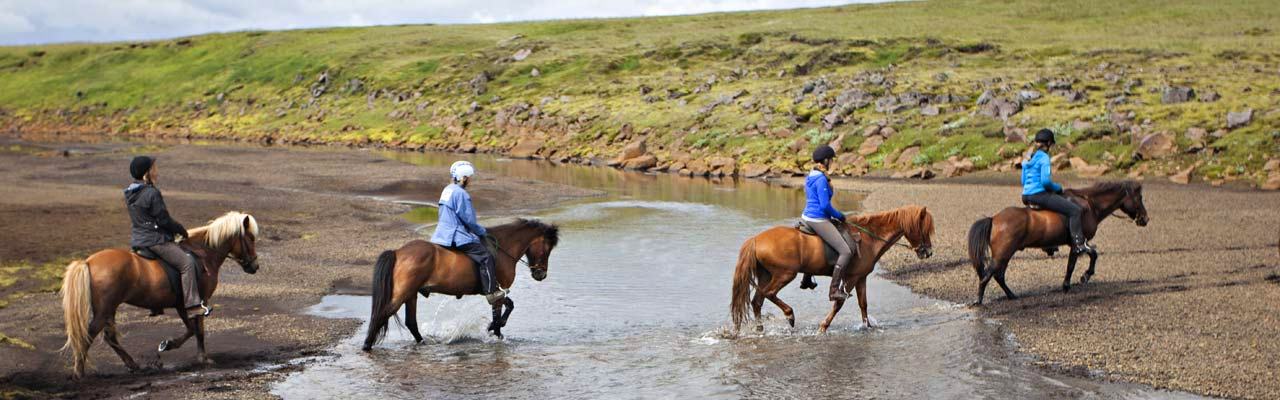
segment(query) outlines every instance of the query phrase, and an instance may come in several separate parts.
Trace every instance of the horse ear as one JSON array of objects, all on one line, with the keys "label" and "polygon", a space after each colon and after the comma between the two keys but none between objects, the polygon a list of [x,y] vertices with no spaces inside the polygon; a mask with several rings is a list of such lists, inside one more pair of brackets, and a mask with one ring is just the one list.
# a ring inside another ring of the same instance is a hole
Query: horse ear
[{"label": "horse ear", "polygon": [[246,215],[243,220],[243,231],[246,232],[251,232],[251,217],[247,215]]}]

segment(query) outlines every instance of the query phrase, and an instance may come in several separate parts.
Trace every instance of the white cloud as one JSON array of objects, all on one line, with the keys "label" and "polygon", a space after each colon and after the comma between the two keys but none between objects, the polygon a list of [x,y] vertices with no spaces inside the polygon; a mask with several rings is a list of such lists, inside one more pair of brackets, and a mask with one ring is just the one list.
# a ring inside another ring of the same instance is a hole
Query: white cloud
[{"label": "white cloud", "polygon": [[727,11],[825,6],[874,0],[645,0],[619,1],[595,0],[384,0],[123,0],[0,0],[0,44],[21,44],[72,41],[110,41],[164,38],[214,32],[254,29],[286,29],[333,26],[356,26],[423,23],[484,23],[552,19],[667,15]]}]

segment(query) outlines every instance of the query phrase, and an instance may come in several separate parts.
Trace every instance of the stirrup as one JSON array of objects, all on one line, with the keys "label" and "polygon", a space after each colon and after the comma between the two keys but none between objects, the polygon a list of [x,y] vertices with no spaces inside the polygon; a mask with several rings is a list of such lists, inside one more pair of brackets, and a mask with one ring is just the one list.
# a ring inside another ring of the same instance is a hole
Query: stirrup
[{"label": "stirrup", "polygon": [[203,301],[197,306],[193,307],[189,307],[188,310],[199,307],[202,311],[193,316],[197,316],[204,317],[211,315],[212,309]]},{"label": "stirrup", "polygon": [[484,295],[489,304],[492,305],[496,304],[506,298],[508,291],[501,288],[498,288],[491,293]]},{"label": "stirrup", "polygon": [[1078,255],[1083,254],[1096,254],[1096,248],[1087,242],[1085,242],[1080,244],[1072,246],[1071,252]]}]

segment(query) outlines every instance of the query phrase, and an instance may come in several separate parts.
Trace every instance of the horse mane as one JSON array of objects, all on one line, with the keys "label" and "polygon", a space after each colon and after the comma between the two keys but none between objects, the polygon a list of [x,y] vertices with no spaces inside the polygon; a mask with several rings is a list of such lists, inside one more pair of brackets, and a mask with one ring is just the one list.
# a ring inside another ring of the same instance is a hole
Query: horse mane
[{"label": "horse mane", "polygon": [[193,237],[203,235],[206,246],[210,248],[217,248],[228,240],[235,238],[243,234],[244,227],[243,222],[246,217],[249,221],[249,233],[256,237],[258,234],[258,226],[255,218],[248,214],[235,211],[231,211],[211,221],[207,225],[189,230],[189,235]]},{"label": "horse mane", "polygon": [[876,213],[848,216],[846,221],[865,226],[889,226],[896,225],[901,226],[905,234],[917,238],[931,237],[934,232],[934,224],[931,216],[925,207],[917,205],[910,205]]},{"label": "horse mane", "polygon": [[1120,191],[1141,189],[1141,183],[1131,180],[1124,180],[1120,181],[1110,181],[1100,182],[1088,187],[1080,188],[1075,188],[1065,189],[1063,193],[1074,194],[1086,198],[1090,198],[1099,194]]},{"label": "horse mane", "polygon": [[531,219],[517,218],[516,220],[505,224],[489,227],[487,229],[492,231],[505,233],[517,230],[528,229],[532,229],[540,233],[550,248],[554,248],[558,244],[559,236],[558,237],[559,230],[558,226],[554,224],[548,224],[536,219]]}]

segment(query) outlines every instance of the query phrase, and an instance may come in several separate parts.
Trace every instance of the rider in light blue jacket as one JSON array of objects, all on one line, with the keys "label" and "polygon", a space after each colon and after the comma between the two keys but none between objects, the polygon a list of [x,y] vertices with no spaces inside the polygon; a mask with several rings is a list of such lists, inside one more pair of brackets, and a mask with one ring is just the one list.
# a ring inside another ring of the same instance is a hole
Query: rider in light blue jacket
[{"label": "rider in light blue jacket", "polygon": [[1082,207],[1063,196],[1063,187],[1051,179],[1051,159],[1048,152],[1055,143],[1054,133],[1047,129],[1041,129],[1035,136],[1035,150],[1031,157],[1023,163],[1021,178],[1023,189],[1022,198],[1024,203],[1037,205],[1044,209],[1053,211],[1064,215],[1067,219],[1072,242],[1072,251],[1077,254],[1082,253],[1090,253],[1094,251],[1093,247],[1088,243],[1082,231]]},{"label": "rider in light blue jacket", "polygon": [[500,288],[496,280],[496,268],[493,256],[481,240],[487,235],[486,229],[477,223],[477,217],[469,194],[466,189],[475,170],[471,163],[464,161],[458,161],[451,166],[450,171],[453,182],[443,189],[439,202],[439,214],[438,223],[430,241],[441,246],[462,251],[480,267],[478,273],[481,294],[485,295],[489,303],[493,304],[505,297],[506,292]]},{"label": "rider in light blue jacket", "polygon": [[[829,298],[833,301],[846,299],[848,295],[843,286],[843,275],[854,255],[854,249],[844,239],[839,230],[844,226],[845,216],[830,203],[835,193],[826,174],[835,156],[835,150],[825,144],[814,150],[813,159],[816,165],[806,178],[805,188],[806,198],[806,206],[802,214],[802,222],[813,230],[823,241],[837,252],[838,256],[833,270]],[[811,282],[811,277],[806,274],[802,283],[802,288],[812,288],[817,286]]]}]

